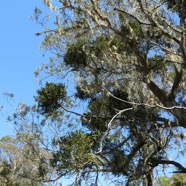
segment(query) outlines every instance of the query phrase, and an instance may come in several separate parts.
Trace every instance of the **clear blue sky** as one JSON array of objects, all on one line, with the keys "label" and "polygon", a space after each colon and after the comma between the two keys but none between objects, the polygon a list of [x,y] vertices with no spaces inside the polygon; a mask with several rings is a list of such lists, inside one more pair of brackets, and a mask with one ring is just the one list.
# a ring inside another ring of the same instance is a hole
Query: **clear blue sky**
[{"label": "clear blue sky", "polygon": [[[43,38],[35,36],[35,33],[42,30],[40,26],[35,23],[28,18],[33,15],[34,9],[36,6],[43,7],[42,0],[16,0],[14,1],[2,1],[0,8],[0,22],[1,26],[0,33],[0,66],[1,64],[0,73],[0,105],[5,105],[5,108],[7,103],[2,95],[3,92],[9,92],[14,93],[16,101],[22,101],[30,104],[34,101],[33,96],[35,92],[38,87],[34,73],[35,69],[43,62],[48,60],[42,57],[43,52],[39,50],[39,46]],[[11,131],[9,127],[7,127],[6,119],[0,115],[0,137],[9,134]]]}]

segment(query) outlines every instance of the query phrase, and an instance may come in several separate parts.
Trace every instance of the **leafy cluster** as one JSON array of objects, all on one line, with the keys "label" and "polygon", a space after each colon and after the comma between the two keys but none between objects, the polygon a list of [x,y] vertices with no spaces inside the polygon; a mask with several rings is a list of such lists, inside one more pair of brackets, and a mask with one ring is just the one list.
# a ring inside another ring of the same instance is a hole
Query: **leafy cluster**
[{"label": "leafy cluster", "polygon": [[67,136],[61,137],[58,139],[53,139],[53,144],[58,148],[56,152],[53,152],[53,157],[51,160],[51,165],[57,169],[59,175],[62,174],[66,174],[66,172],[72,173],[73,172],[79,173],[81,170],[89,166],[89,163],[94,161],[93,156],[91,153],[93,150],[96,150],[96,136],[87,135],[86,133],[78,131],[76,131]]},{"label": "leafy cluster", "polygon": [[157,186],[181,186],[185,184],[186,184],[185,174],[175,174],[171,177],[167,177],[163,176],[158,179],[156,183]]},{"label": "leafy cluster", "polygon": [[62,84],[61,83],[57,84],[53,83],[49,83],[47,82],[45,86],[46,87],[40,88],[42,89],[37,90],[37,94],[38,94],[35,99],[37,101],[38,105],[38,109],[41,114],[48,114],[48,115],[52,114],[52,113],[57,111],[61,106],[62,102],[65,100],[66,94],[65,86]]},{"label": "leafy cluster", "polygon": [[72,44],[68,46],[68,49],[64,56],[64,62],[68,65],[72,67],[73,67],[73,69],[81,68],[82,66],[82,68],[86,66],[86,59],[87,57],[85,51],[83,49],[84,46],[82,42],[78,42],[77,44]]}]

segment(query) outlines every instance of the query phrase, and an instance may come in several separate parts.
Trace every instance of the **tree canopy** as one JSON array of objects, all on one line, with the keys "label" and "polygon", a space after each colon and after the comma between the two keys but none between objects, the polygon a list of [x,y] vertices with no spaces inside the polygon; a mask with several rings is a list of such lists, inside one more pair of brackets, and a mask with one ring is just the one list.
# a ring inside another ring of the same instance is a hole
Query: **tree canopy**
[{"label": "tree canopy", "polygon": [[182,186],[186,183],[185,174],[175,174],[171,177],[167,177],[163,176],[158,179],[156,185],[159,186]]},{"label": "tree canopy", "polygon": [[184,160],[185,153],[186,103],[185,93],[186,89],[186,77],[185,73],[186,67],[186,1],[176,1],[160,0],[156,1],[146,0],[62,0],[56,1],[44,0],[44,4],[50,9],[50,13],[46,15],[42,10],[35,8],[35,20],[43,25],[43,30],[35,35],[45,35],[40,49],[50,52],[51,56],[48,63],[44,64],[36,71],[36,75],[44,74],[57,78],[53,82],[49,79],[37,92],[35,99],[37,103],[33,106],[20,105],[18,111],[9,119],[15,122],[17,130],[21,130],[30,134],[37,132],[41,147],[51,152],[50,165],[56,172],[56,179],[66,176],[74,175],[75,180],[74,185],[81,185],[86,182],[96,186],[99,182],[100,175],[105,174],[114,179],[116,184],[152,186],[158,171],[166,171],[167,167],[172,166],[172,172],[186,173],[186,168]]},{"label": "tree canopy", "polygon": [[34,137],[36,136],[32,136],[28,134],[20,133],[22,134],[17,134],[16,138],[11,138],[13,137],[7,136],[3,137],[0,141],[0,150],[1,148],[0,155],[1,159],[0,166],[0,185],[5,186],[30,186],[34,185],[37,186],[41,186],[43,181],[43,180],[48,178],[49,174],[51,174],[50,169],[45,160],[47,160],[49,156],[50,158],[50,153],[39,148],[37,142],[38,142]]}]

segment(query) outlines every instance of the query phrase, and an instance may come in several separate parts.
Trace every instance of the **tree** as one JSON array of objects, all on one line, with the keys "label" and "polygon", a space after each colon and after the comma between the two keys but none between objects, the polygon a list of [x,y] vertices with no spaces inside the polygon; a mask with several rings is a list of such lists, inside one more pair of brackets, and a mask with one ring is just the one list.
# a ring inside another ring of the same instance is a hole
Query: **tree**
[{"label": "tree", "polygon": [[[51,14],[55,16],[55,24],[49,29],[47,25],[44,30],[35,35],[45,35],[41,48],[49,51],[53,54],[50,58],[48,64],[44,64],[38,69],[58,78],[56,83],[48,83],[37,92],[36,106],[22,109],[12,119],[19,123],[18,127],[22,128],[23,119],[32,112],[42,119],[34,127],[47,137],[42,142],[52,151],[51,166],[56,168],[59,177],[76,174],[75,184],[80,186],[83,180],[88,180],[92,183],[97,184],[100,173],[106,173],[114,176],[122,179],[122,184],[129,185],[136,185],[141,183],[145,186],[153,184],[153,175],[156,169],[166,169],[168,164],[186,174],[186,167],[180,159],[173,160],[171,151],[180,156],[185,152],[184,142],[186,123],[185,77],[186,45],[185,21],[186,13],[184,7],[186,1],[180,1],[120,0],[115,1],[101,0],[90,0],[80,1],[62,0],[53,3],[49,0],[44,0],[45,5],[49,7]],[[36,8],[35,15],[36,21],[42,23],[42,11]],[[95,180],[90,179],[92,174],[96,175]],[[70,85],[73,77],[74,87]],[[66,83],[65,87],[58,83]],[[58,90],[62,90],[62,94],[58,94]],[[36,71],[37,76],[40,71]],[[69,92],[68,85],[71,89]]]},{"label": "tree", "polygon": [[0,167],[0,182],[2,186],[33,186],[31,185],[37,186],[41,186],[42,184],[42,180],[45,178],[46,181],[49,176],[50,172],[47,165],[47,157],[48,159],[50,155],[49,153],[44,151],[44,149],[38,149],[37,140],[32,137],[35,137],[28,134],[21,133],[23,134],[17,134],[16,138],[15,138],[8,136],[3,137],[0,141],[0,146],[1,150],[0,154],[1,158]]},{"label": "tree", "polygon": [[158,186],[167,186],[165,185],[170,186],[182,186],[186,184],[185,174],[175,174],[171,177],[170,178],[166,177],[163,177],[165,176],[160,177],[156,184]]}]

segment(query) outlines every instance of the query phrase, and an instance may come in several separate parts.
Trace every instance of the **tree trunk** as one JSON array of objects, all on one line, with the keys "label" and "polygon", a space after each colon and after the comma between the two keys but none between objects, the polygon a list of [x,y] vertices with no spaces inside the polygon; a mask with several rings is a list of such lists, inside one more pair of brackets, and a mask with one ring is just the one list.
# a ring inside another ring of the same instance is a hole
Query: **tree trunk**
[{"label": "tree trunk", "polygon": [[152,172],[151,172],[146,175],[145,176],[143,184],[143,186],[152,186],[153,185],[152,182]]}]

